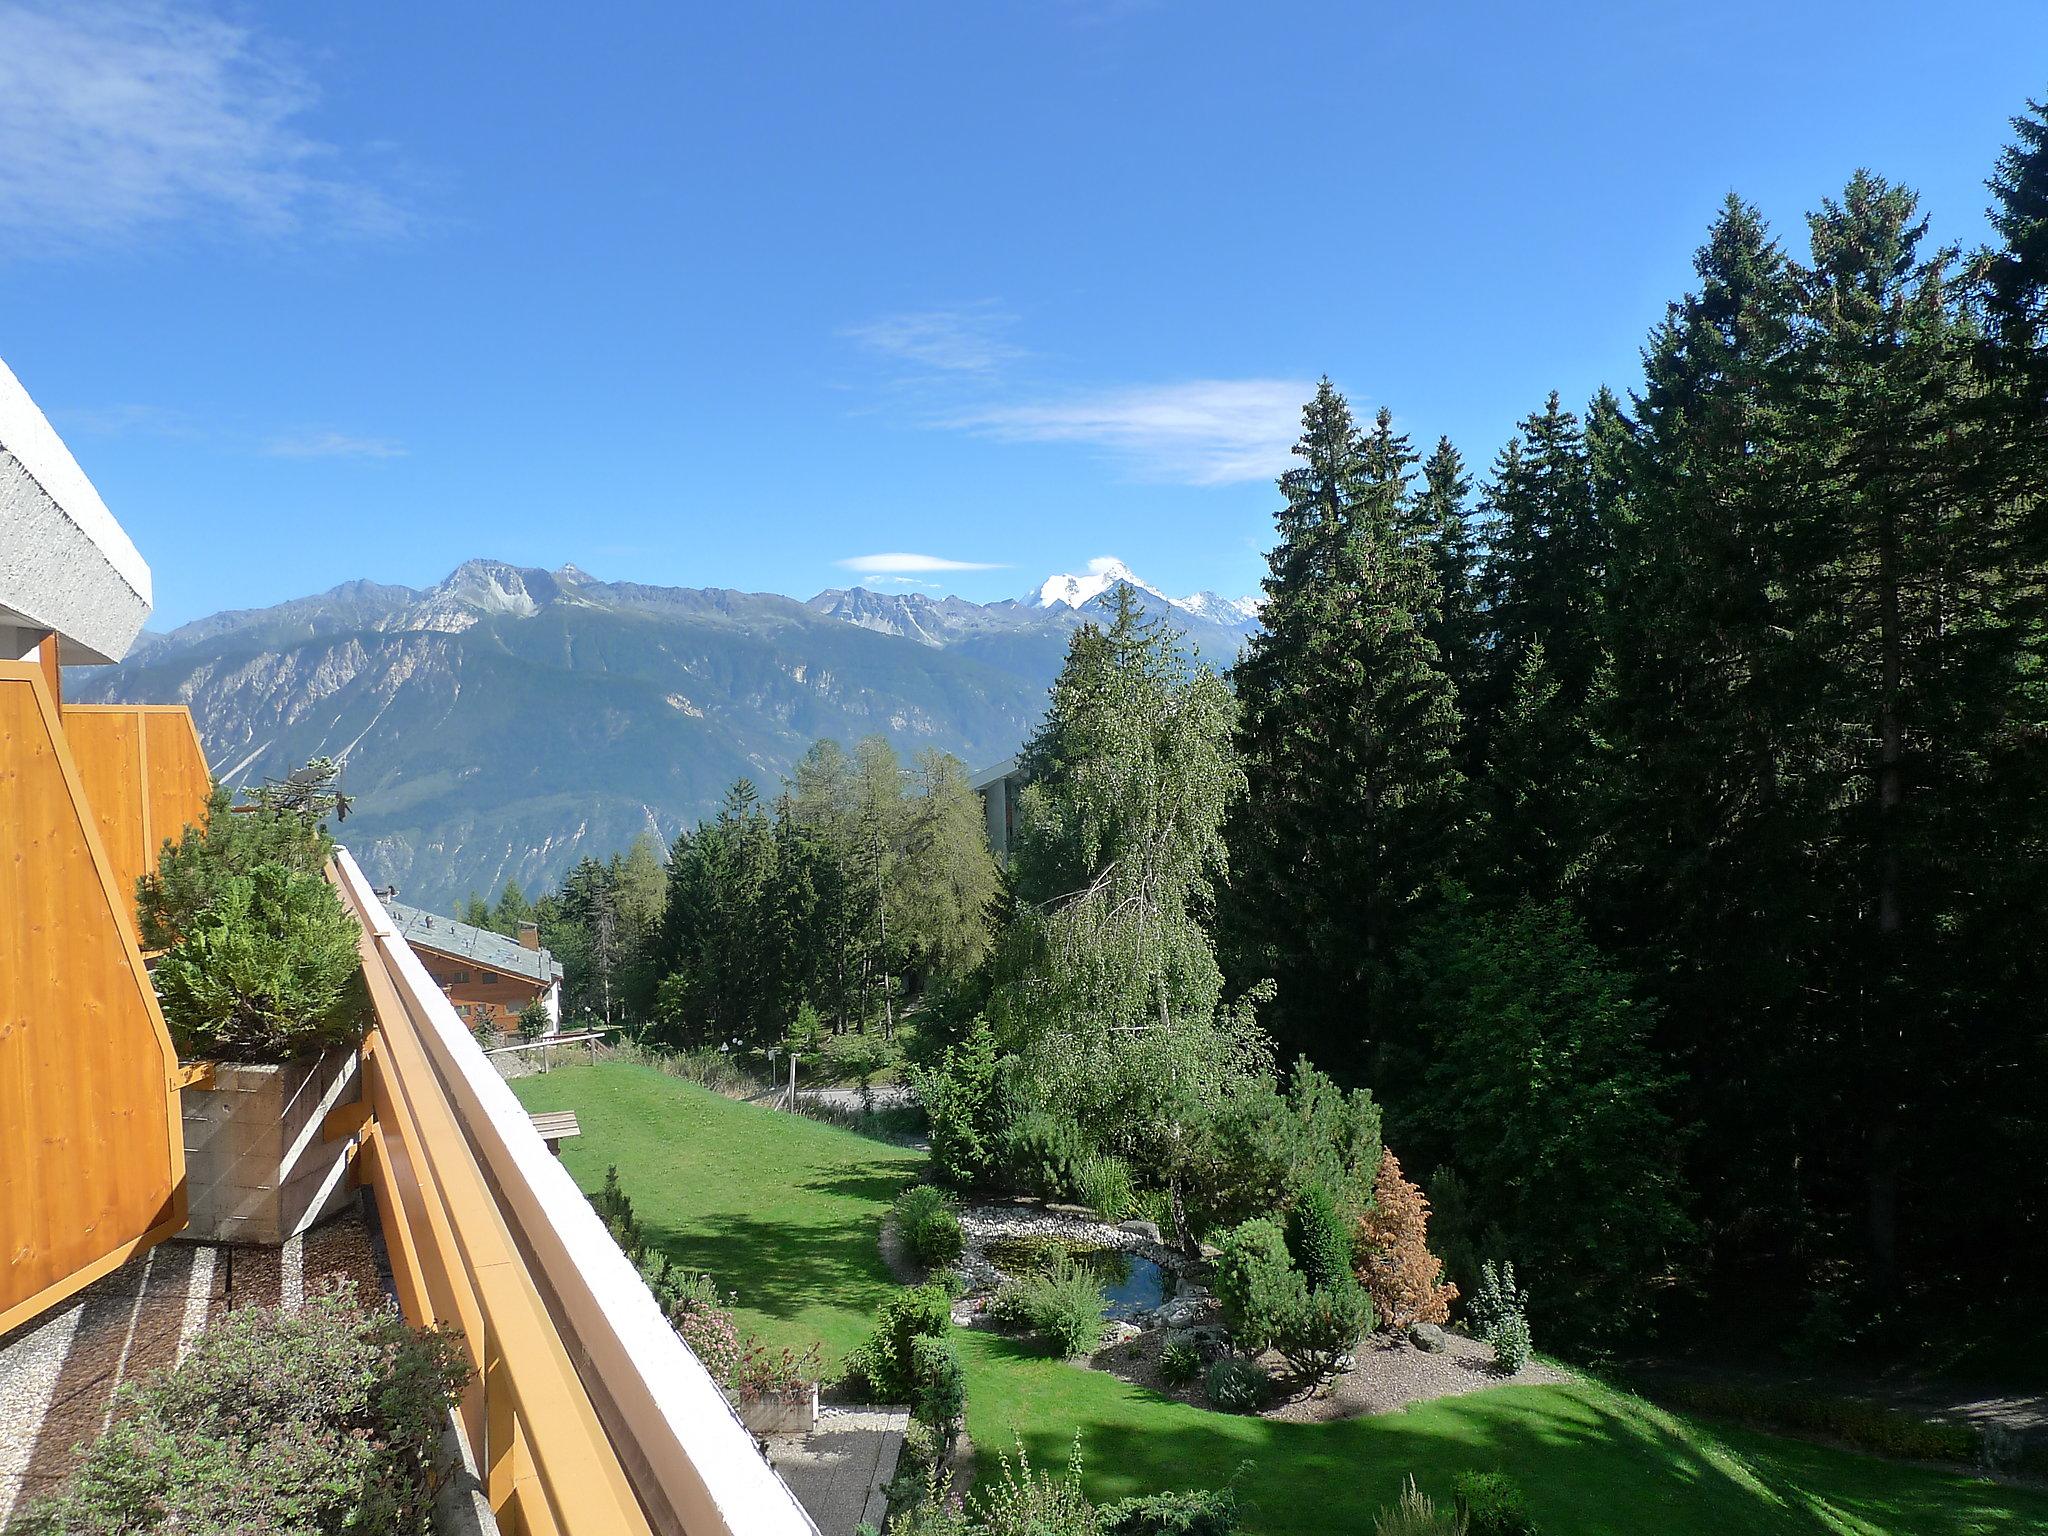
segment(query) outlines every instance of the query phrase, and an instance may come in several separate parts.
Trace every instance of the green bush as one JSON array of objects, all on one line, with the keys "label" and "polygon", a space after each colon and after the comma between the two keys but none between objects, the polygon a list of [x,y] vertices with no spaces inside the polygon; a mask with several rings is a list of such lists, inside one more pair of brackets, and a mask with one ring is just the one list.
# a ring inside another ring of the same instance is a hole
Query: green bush
[{"label": "green bush", "polygon": [[546,1004],[538,998],[523,1006],[518,1015],[517,1030],[521,1040],[530,1042],[537,1040],[546,1033],[552,1021]]},{"label": "green bush", "polygon": [[1172,1333],[1163,1341],[1160,1359],[1161,1378],[1168,1384],[1177,1387],[1185,1387],[1193,1384],[1202,1375],[1202,1357],[1199,1347],[1191,1337],[1182,1333]]},{"label": "green bush", "polygon": [[916,1098],[928,1115],[933,1168],[943,1182],[968,1189],[989,1182],[996,1174],[1004,1141],[1004,1112],[994,1034],[978,1020],[961,1042],[948,1048],[935,1067],[912,1067],[907,1075]]},{"label": "green bush", "polygon": [[227,790],[215,788],[203,825],[186,828],[177,842],[166,841],[159,854],[156,870],[138,880],[136,893],[138,926],[143,948],[158,951],[171,950],[217,902],[225,883],[269,863],[311,874],[320,873],[334,846],[319,823],[294,813],[261,810],[234,812]]},{"label": "green bush", "polygon": [[1735,1420],[1765,1430],[1824,1436],[1868,1452],[1897,1459],[1975,1463],[1981,1459],[1981,1434],[1970,1426],[1926,1420],[1872,1401],[1787,1386],[1736,1382],[1658,1384],[1657,1399],[1682,1410]]},{"label": "green bush", "polygon": [[1342,1281],[1293,1297],[1280,1314],[1274,1344],[1297,1372],[1319,1380],[1333,1374],[1340,1356],[1350,1354],[1375,1322],[1370,1300],[1357,1281],[1347,1275]]},{"label": "green bush", "polygon": [[1518,1313],[1512,1313],[1495,1320],[1486,1330],[1484,1340],[1492,1349],[1497,1366],[1506,1374],[1514,1374],[1526,1365],[1532,1353],[1531,1335],[1526,1319]]},{"label": "green bush", "polygon": [[1047,1339],[1063,1357],[1074,1358],[1091,1353],[1099,1346],[1102,1332],[1104,1299],[1099,1279],[1093,1271],[1062,1252],[1049,1270],[1024,1273],[1005,1282],[991,1303],[991,1314],[998,1322],[1027,1327]]},{"label": "green bush", "polygon": [[1312,1291],[1334,1283],[1340,1284],[1353,1277],[1353,1248],[1350,1231],[1327,1187],[1317,1183],[1304,1191],[1290,1214],[1288,1232],[1290,1252]]},{"label": "green bush", "polygon": [[1079,1168],[1091,1151],[1080,1129],[1072,1122],[1041,1111],[1032,1111],[1019,1118],[1011,1128],[1004,1145],[1004,1165],[1017,1186],[1048,1199],[1067,1199],[1076,1191]]},{"label": "green bush", "polygon": [[1374,1536],[1468,1536],[1465,1518],[1454,1508],[1439,1508],[1428,1496],[1422,1493],[1410,1476],[1397,1503],[1378,1511],[1374,1521]]},{"label": "green bush", "polygon": [[1307,1302],[1304,1278],[1293,1268],[1281,1227],[1269,1218],[1256,1218],[1240,1223],[1224,1237],[1214,1268],[1214,1290],[1236,1349],[1254,1355],[1273,1345],[1285,1321]]},{"label": "green bush", "polygon": [[1453,1494],[1456,1511],[1465,1522],[1469,1536],[1538,1536],[1538,1528],[1528,1513],[1524,1497],[1518,1485],[1504,1473],[1468,1471],[1458,1474],[1453,1481]]},{"label": "green bush", "polygon": [[930,1285],[896,1289],[877,1308],[875,1332],[847,1359],[845,1374],[849,1380],[865,1384],[883,1402],[912,1402],[918,1385],[915,1343],[920,1338],[945,1338],[951,1326],[951,1299],[943,1289]]},{"label": "green bush", "polygon": [[1239,1510],[1235,1491],[1228,1489],[1173,1491],[1131,1498],[1103,1507],[1099,1512],[1099,1536],[1230,1536],[1237,1530]]},{"label": "green bush", "polygon": [[1210,1404],[1220,1411],[1240,1413],[1254,1412],[1264,1404],[1270,1392],[1271,1382],[1264,1370],[1251,1360],[1235,1356],[1224,1356],[1210,1364],[1205,1381],[1205,1393]]},{"label": "green bush", "polygon": [[153,972],[164,1018],[182,1057],[241,1062],[288,1062],[333,1048],[358,1046],[374,1021],[356,947],[361,929],[343,908],[334,889],[319,874],[271,861],[220,879],[204,908],[192,915]]},{"label": "green bush", "polygon": [[143,1531],[297,1531],[343,1533],[428,1533],[440,1466],[437,1451],[450,1409],[471,1372],[452,1334],[416,1332],[386,1305],[363,1306],[346,1283],[308,1297],[300,1311],[254,1305],[233,1309],[198,1335],[184,1362],[123,1391],[111,1425],[91,1444],[65,1488],[30,1512],[20,1529],[42,1536],[120,1536]]},{"label": "green bush", "polygon": [[949,1452],[958,1434],[966,1404],[966,1383],[963,1365],[950,1338],[922,1335],[911,1340],[912,1378],[911,1407],[915,1418],[938,1429]]},{"label": "green bush", "polygon": [[1479,1285],[1467,1303],[1466,1312],[1476,1332],[1493,1350],[1498,1366],[1512,1375],[1526,1364],[1532,1351],[1532,1338],[1527,1320],[1528,1292],[1517,1287],[1513,1263],[1504,1261],[1497,1265],[1489,1261],[1481,1264]]},{"label": "green bush", "polygon": [[1095,1154],[1084,1158],[1076,1171],[1076,1188],[1080,1201],[1109,1221],[1121,1221],[1132,1215],[1138,1204],[1129,1166],[1122,1159],[1106,1154]]},{"label": "green bush", "polygon": [[895,1203],[893,1212],[897,1230],[907,1252],[916,1263],[928,1269],[949,1265],[959,1259],[964,1250],[965,1242],[956,1204],[946,1193],[931,1185],[913,1185],[903,1191]]}]

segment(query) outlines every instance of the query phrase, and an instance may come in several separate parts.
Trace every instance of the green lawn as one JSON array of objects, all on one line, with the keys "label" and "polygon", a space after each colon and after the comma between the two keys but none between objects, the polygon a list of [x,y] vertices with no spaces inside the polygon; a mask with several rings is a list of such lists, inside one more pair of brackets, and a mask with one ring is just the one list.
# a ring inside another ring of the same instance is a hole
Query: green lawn
[{"label": "green lawn", "polygon": [[[1412,1471],[1427,1490],[1442,1494],[1463,1467],[1502,1468],[1521,1481],[1549,1536],[1722,1536],[1727,1533],[1949,1536],[2048,1531],[2048,1499],[1964,1477],[1700,1423],[1595,1384],[1492,1389],[1390,1415],[1329,1425],[1281,1424],[1193,1409],[1095,1372],[1046,1359],[1008,1337],[961,1332],[969,1379],[969,1431],[986,1457],[1021,1440],[1039,1465],[1061,1465],[1078,1429],[1091,1490],[1101,1496],[1226,1482],[1247,1461],[1238,1483],[1257,1533],[1371,1531],[1371,1515]],[[816,1122],[725,1099],[648,1068],[612,1064],[561,1069],[513,1084],[529,1109],[575,1109],[584,1135],[566,1145],[565,1162],[587,1190],[616,1162],[650,1239],[681,1262],[705,1269],[739,1295],[741,1319],[774,1343],[821,1339],[833,1363],[863,1337],[872,1308],[891,1283],[874,1243],[882,1213],[922,1158]]]}]

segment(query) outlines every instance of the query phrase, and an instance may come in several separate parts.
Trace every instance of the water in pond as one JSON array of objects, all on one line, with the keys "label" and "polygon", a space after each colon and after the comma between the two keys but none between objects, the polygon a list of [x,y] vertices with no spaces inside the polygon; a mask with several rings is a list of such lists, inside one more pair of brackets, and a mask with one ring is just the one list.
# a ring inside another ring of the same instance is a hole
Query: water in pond
[{"label": "water in pond", "polygon": [[1105,1293],[1104,1317],[1130,1318],[1159,1308],[1171,1293],[1172,1279],[1152,1258],[1111,1248],[1083,1246],[1059,1237],[1049,1236],[999,1238],[987,1244],[987,1258],[1010,1275],[1051,1268],[1062,1255],[1095,1272]]},{"label": "water in pond", "polygon": [[1101,1250],[1105,1302],[1104,1315],[1109,1318],[1128,1318],[1155,1310],[1165,1301],[1167,1293],[1167,1278],[1160,1265],[1149,1257],[1112,1250]]}]

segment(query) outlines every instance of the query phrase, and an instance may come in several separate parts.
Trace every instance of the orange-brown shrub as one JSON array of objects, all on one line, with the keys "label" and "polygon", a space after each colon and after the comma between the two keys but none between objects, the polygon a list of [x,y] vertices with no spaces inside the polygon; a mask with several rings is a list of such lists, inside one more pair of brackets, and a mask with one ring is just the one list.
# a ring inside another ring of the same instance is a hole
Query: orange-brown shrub
[{"label": "orange-brown shrub", "polygon": [[1441,1262],[1427,1247],[1428,1200],[1419,1187],[1405,1179],[1392,1150],[1383,1150],[1371,1209],[1360,1219],[1356,1246],[1358,1277],[1370,1296],[1383,1326],[1399,1329],[1418,1322],[1441,1324],[1447,1321],[1449,1304],[1459,1294],[1456,1286],[1441,1279]]}]

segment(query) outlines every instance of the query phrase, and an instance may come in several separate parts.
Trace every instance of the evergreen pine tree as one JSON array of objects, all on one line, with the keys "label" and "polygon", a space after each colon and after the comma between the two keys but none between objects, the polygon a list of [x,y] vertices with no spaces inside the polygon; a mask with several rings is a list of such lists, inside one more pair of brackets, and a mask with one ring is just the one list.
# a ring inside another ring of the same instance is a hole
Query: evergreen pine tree
[{"label": "evergreen pine tree", "polygon": [[1425,630],[1442,608],[1429,546],[1405,497],[1401,457],[1383,423],[1371,441],[1361,438],[1344,398],[1325,379],[1304,412],[1297,466],[1281,477],[1280,542],[1270,556],[1262,632],[1251,641],[1235,675],[1242,712],[1238,736],[1250,788],[1232,827],[1231,966],[1243,984],[1270,976],[1278,985],[1270,1023],[1285,1056],[1304,1053],[1327,1066],[1362,1067],[1378,1026],[1384,968],[1414,915],[1444,874],[1460,821],[1461,779],[1452,760],[1459,728],[1455,695]]}]

